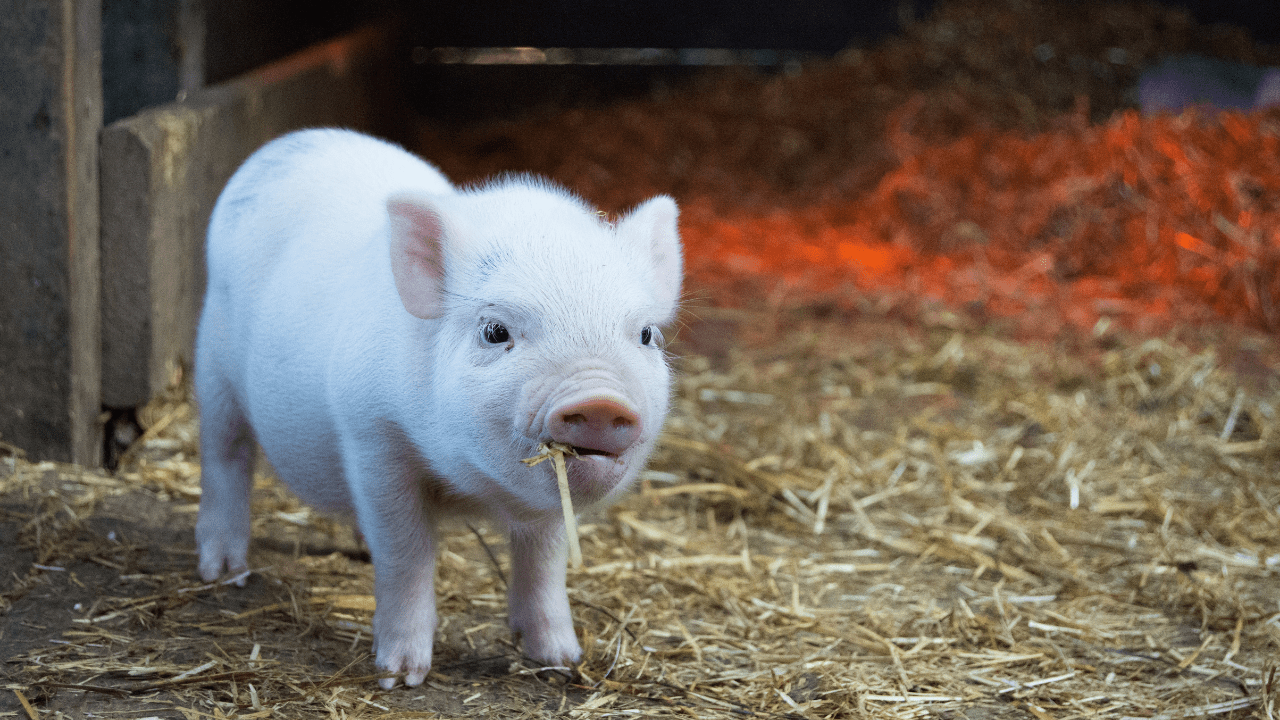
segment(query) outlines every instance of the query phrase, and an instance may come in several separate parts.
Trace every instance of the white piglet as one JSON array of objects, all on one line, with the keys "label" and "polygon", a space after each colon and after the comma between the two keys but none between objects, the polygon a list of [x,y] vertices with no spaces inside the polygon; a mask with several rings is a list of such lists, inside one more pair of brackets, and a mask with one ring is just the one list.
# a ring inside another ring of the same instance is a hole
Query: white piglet
[{"label": "white piglet", "polygon": [[207,235],[208,288],[197,337],[195,383],[201,418],[202,496],[196,528],[200,574],[206,581],[248,569],[251,481],[256,440],[280,477],[301,499],[323,510],[353,517],[368,544],[375,571],[374,644],[378,667],[418,686],[431,666],[436,617],[434,583],[436,525],[445,516],[480,514],[505,524],[510,532],[509,617],[528,657],[560,664],[580,658],[565,586],[566,537],[553,463],[527,467],[520,462],[551,440],[575,446],[580,456],[566,458],[572,500],[578,509],[607,501],[629,486],[645,463],[668,410],[671,379],[658,327],[674,319],[681,290],[681,261],[676,204],[664,195],[649,200],[612,225],[574,196],[538,178],[516,175],[473,189],[455,190],[435,168],[392,144],[345,130],[306,130],[277,139],[255,153],[234,175],[217,202]]}]

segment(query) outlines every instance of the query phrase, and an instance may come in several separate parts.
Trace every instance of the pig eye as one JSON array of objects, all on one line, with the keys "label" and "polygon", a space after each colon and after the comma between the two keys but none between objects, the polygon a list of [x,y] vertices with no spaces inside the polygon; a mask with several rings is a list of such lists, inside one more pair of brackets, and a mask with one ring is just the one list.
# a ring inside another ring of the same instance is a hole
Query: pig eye
[{"label": "pig eye", "polygon": [[494,322],[489,322],[482,329],[482,336],[485,342],[492,344],[499,344],[508,342],[510,338],[508,330],[504,325]]},{"label": "pig eye", "polygon": [[642,345],[648,346],[654,344],[660,345],[662,341],[662,336],[660,331],[654,326],[646,326],[641,330],[640,339]]}]

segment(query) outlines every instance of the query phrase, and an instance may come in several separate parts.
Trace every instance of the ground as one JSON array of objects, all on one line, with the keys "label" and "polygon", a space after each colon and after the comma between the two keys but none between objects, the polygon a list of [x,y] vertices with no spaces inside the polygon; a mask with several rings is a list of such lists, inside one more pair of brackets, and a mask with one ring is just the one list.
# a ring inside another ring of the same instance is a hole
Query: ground
[{"label": "ground", "polygon": [[197,423],[181,390],[142,414],[149,429],[116,475],[9,456],[0,469],[0,564],[2,717],[536,717],[569,716],[1069,718],[1182,717],[1181,712],[1271,719],[1277,698],[1274,657],[1280,656],[1280,492],[1275,412],[1280,396],[1274,343],[1260,335],[1204,329],[1158,339],[1115,334],[1019,342],[946,311],[913,319],[849,315],[818,317],[814,310],[728,311],[708,307],[690,312],[671,346],[681,372],[668,432],[638,490],[614,507],[581,518],[585,566],[568,575],[575,620],[588,657],[575,669],[544,669],[524,658],[505,624],[504,582],[485,545],[505,564],[502,537],[488,526],[449,528],[439,571],[441,626],[432,673],[422,688],[381,691],[368,653],[372,568],[350,529],[310,512],[264,474],[256,489],[253,573],[246,588],[201,583],[194,573],[192,527],[198,495]]}]

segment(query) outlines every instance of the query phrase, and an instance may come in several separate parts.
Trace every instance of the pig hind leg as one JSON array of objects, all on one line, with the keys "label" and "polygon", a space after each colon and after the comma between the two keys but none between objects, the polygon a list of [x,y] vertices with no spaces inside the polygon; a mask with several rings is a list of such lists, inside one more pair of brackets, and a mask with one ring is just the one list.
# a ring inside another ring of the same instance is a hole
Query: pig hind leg
[{"label": "pig hind leg", "polygon": [[252,429],[229,384],[205,363],[205,374],[197,373],[196,388],[200,406],[201,434],[202,492],[196,528],[200,575],[206,582],[217,579],[225,568],[231,575],[241,575],[236,584],[244,586],[243,573],[248,569],[247,554],[251,531],[250,501],[256,446]]}]

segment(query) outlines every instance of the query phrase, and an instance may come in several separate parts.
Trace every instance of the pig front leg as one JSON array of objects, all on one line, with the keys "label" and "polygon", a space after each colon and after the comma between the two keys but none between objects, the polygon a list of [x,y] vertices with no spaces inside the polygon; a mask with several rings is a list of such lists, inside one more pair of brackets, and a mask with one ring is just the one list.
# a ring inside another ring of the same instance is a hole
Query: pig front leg
[{"label": "pig front leg", "polygon": [[204,581],[211,582],[219,578],[225,568],[231,575],[238,575],[237,585],[244,586],[248,547],[251,533],[250,499],[256,443],[248,421],[235,399],[230,387],[206,364],[206,371],[197,375],[196,389],[200,406],[201,485],[202,489],[195,534],[198,551],[198,572]]},{"label": "pig front leg", "polygon": [[575,634],[566,589],[566,568],[567,544],[563,519],[557,518],[546,522],[516,525],[511,528],[510,542],[512,565],[512,578],[509,590],[509,615],[511,628],[521,635],[525,654],[538,661],[558,665],[573,664],[581,658],[582,652]]},{"label": "pig front leg", "polygon": [[[437,546],[434,524],[422,493],[419,474],[413,464],[382,457],[347,463],[360,528],[370,551],[375,573],[374,590],[376,605],[373,621],[376,664],[380,669],[403,676],[405,686],[421,685],[430,669],[437,621],[434,581]],[[397,678],[385,678],[379,681],[384,690],[394,688]]]}]

